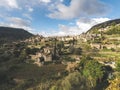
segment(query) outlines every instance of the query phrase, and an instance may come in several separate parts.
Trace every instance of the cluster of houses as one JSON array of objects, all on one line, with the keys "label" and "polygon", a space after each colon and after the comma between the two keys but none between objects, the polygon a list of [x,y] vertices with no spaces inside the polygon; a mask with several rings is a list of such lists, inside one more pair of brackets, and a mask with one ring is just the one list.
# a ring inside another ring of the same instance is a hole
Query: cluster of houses
[{"label": "cluster of houses", "polygon": [[37,52],[36,53],[35,55],[30,55],[32,60],[36,61],[35,62],[35,64],[41,65],[45,63],[43,62],[48,62],[52,61],[52,48],[48,47],[44,47],[44,48]]},{"label": "cluster of houses", "polygon": [[80,39],[79,35],[77,36],[65,36],[57,37],[55,38],[59,41],[69,41],[75,39],[76,40]]},{"label": "cluster of houses", "polygon": [[45,46],[41,48],[40,49],[38,52],[37,51],[35,55],[30,55],[31,59],[35,61],[35,65],[36,64],[40,66],[44,64],[46,62],[53,62],[59,60],[59,54],[57,49],[54,48],[56,47]]},{"label": "cluster of houses", "polygon": [[49,38],[47,36],[46,38],[41,35],[36,35],[30,38],[25,40],[26,43],[28,43],[32,44],[38,42],[44,42],[49,41]]},{"label": "cluster of houses", "polygon": [[[79,40],[83,42],[86,42],[91,41],[90,44],[91,47],[94,48],[101,49],[106,48],[108,49],[115,48],[113,49],[120,48],[120,45],[117,45],[117,46],[114,44],[113,43],[111,44],[103,43],[105,44],[101,43],[97,43],[93,42],[97,39],[98,39],[102,37],[102,34],[101,33],[97,34],[89,33],[89,32],[87,33],[83,33],[79,35],[75,36],[66,36],[52,37],[45,37],[37,35],[36,36],[26,40],[26,42],[30,42],[35,43],[36,41],[39,42],[46,42],[53,41],[55,39],[58,41],[62,41],[64,42],[72,40],[76,39],[74,40]],[[37,61],[35,62],[41,62],[46,61],[44,62],[51,61],[52,61],[52,57],[54,49],[53,51],[53,47],[46,46],[45,48],[44,48],[40,51],[35,54],[37,55],[31,55],[32,59],[35,60]],[[109,29],[111,27],[108,27],[100,29],[97,31],[105,31]],[[116,38],[116,37],[114,38],[109,38],[107,39],[111,40],[115,39],[119,41],[120,39],[120,38]]]}]

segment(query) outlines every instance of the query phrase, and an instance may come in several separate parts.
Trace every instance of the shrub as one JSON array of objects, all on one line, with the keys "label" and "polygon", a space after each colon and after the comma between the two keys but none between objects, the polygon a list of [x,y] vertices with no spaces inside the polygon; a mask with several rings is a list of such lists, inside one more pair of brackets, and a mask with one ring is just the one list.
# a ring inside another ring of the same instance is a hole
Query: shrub
[{"label": "shrub", "polygon": [[98,79],[101,80],[103,76],[104,72],[102,68],[102,65],[97,62],[98,61],[90,60],[89,62],[88,60],[84,67],[83,72],[83,74],[90,82],[91,87],[95,87]]}]

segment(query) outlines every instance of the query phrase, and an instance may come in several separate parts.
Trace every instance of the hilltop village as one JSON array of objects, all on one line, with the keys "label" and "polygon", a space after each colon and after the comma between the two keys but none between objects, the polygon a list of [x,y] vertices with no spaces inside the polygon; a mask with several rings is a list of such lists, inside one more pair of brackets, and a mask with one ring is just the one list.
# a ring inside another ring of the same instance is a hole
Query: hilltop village
[{"label": "hilltop village", "polygon": [[[82,58],[82,53],[84,53],[86,52],[85,49],[87,47],[92,50],[98,50],[98,52],[100,51],[107,50],[119,51],[120,45],[119,40],[120,42],[120,37],[116,35],[106,35],[105,32],[110,31],[108,30],[112,28],[112,26],[106,26],[108,27],[98,29],[98,33],[93,33],[89,32],[80,34],[81,35],[72,36],[68,36],[50,37],[45,37],[37,35],[24,41],[24,43],[27,43],[29,48],[36,48],[40,49],[39,51],[34,54],[36,55],[30,55],[30,56],[33,61],[34,59],[36,64],[41,65],[41,63],[46,62],[53,61],[53,62],[57,60],[61,62],[63,62],[62,61],[64,54],[68,54],[66,55],[70,56],[75,53],[76,56],[70,57],[75,60],[76,60],[76,62],[80,61],[81,56]],[[96,59],[101,63],[105,65],[109,65],[115,68],[115,60],[117,57],[118,56],[105,57],[103,56],[97,57],[93,55],[92,57]],[[117,24],[116,27],[119,27],[120,25],[120,24]],[[91,53],[92,52],[88,50],[87,53]],[[85,44],[85,46],[81,45],[84,44]],[[109,51],[108,53],[110,53]],[[72,49],[74,50],[71,50]]]},{"label": "hilltop village", "polygon": [[[63,63],[64,60],[63,59],[67,56],[63,55],[65,54],[72,59],[74,60],[72,61],[76,60],[76,62],[79,62],[81,57],[82,57],[82,53],[83,53],[87,54],[84,52],[91,53],[91,51],[85,51],[85,48],[88,48],[92,50],[96,50],[101,51],[105,49],[110,50],[118,50],[119,47],[120,49],[120,44],[116,42],[120,41],[120,37],[118,36],[110,37],[110,35],[104,35],[103,33],[107,32],[111,27],[112,26],[107,26],[109,27],[97,29],[99,33],[93,33],[89,32],[80,34],[81,35],[71,36],[64,36],[48,37],[44,37],[41,35],[36,35],[30,38],[23,41],[17,42],[13,42],[13,43],[8,45],[6,44],[3,45],[3,47],[5,47],[12,48],[11,52],[15,50],[12,50],[17,48],[18,50],[22,48],[21,47],[19,48],[15,46],[19,45],[19,44],[24,46],[24,44],[27,48],[26,49],[27,54],[28,52],[28,56],[25,58],[30,59],[27,61],[25,62],[29,63],[29,60],[34,62],[34,64],[37,64],[39,66],[44,65],[45,62],[59,62]],[[99,62],[105,65],[109,65],[115,68],[115,62],[114,62],[116,57],[114,55],[112,58],[102,57],[97,57],[93,55],[93,58],[98,59]],[[112,61],[110,60],[108,59],[112,59]],[[116,25],[119,26],[119,24]],[[84,47],[83,45],[84,43]],[[112,42],[113,41],[115,42]],[[69,63],[69,60],[68,61]]]}]

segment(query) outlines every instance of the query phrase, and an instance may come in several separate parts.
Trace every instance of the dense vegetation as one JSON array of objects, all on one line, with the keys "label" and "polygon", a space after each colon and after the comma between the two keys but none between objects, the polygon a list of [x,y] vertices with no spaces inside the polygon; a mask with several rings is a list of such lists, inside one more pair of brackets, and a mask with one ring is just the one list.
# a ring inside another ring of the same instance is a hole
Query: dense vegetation
[{"label": "dense vegetation", "polygon": [[[110,68],[109,70],[106,71],[109,72],[110,72],[108,76],[108,84],[106,89],[102,89],[105,90],[119,90],[120,88],[119,84],[120,84],[119,82],[120,78],[120,55],[119,57],[120,53],[120,42],[119,44],[120,40],[120,19],[118,19],[109,21],[93,26],[87,33],[90,33],[96,35],[93,40],[90,40],[90,43],[98,45],[103,46],[103,48],[100,48],[98,52],[100,53],[96,55],[91,55],[100,61],[103,62],[107,63],[108,62],[115,62],[115,70],[114,68],[111,72]],[[106,68],[108,69],[108,67]],[[98,35],[100,36],[97,36]]]},{"label": "dense vegetation", "polygon": [[[39,67],[31,62],[30,61],[27,57],[30,54],[35,54],[39,49],[34,48],[34,49],[29,48],[28,49],[27,44],[17,43],[14,48],[15,50],[12,52],[9,51],[11,50],[10,48],[2,47],[0,50],[0,73],[0,89],[3,90],[11,90],[9,89],[16,90],[58,90],[87,90],[97,88],[97,84],[98,85],[107,81],[104,77],[106,71],[105,72],[104,67],[92,58],[88,56],[84,56],[81,58],[81,62],[78,64],[76,64],[76,67],[72,67],[72,70],[69,70],[65,68],[68,66],[61,64],[52,64],[54,63],[47,64],[41,67]],[[62,59],[67,62],[75,62],[75,58],[73,61],[73,58],[69,56],[68,59],[65,54],[65,57],[67,58],[63,58],[64,56],[62,53]],[[67,55],[80,55],[82,54],[81,50],[83,50],[79,48],[77,49],[79,50],[75,51],[80,53],[74,53],[74,52],[70,53],[67,53]],[[105,86],[101,86],[102,89]]]},{"label": "dense vegetation", "polygon": [[111,35],[114,34],[120,34],[120,26],[112,26],[105,34]]},{"label": "dense vegetation", "polygon": [[[31,49],[31,52],[28,53],[28,47],[27,49],[26,44],[20,44],[20,48],[18,47],[19,45],[17,44],[16,44],[13,51],[10,51],[14,48],[8,48],[4,47],[0,48],[0,90],[25,90],[32,87],[36,86],[35,88],[38,88],[37,85],[41,84],[39,83],[43,84],[43,85],[39,87],[44,89],[40,89],[42,90],[48,90],[46,88],[51,87],[49,86],[50,85],[46,83],[51,82],[50,84],[54,83],[57,79],[62,78],[62,76],[59,76],[58,73],[63,73],[64,76],[65,65],[59,64],[52,64],[46,65],[42,67],[39,67],[31,62],[33,60],[27,59],[28,54],[32,52],[33,50],[33,55],[35,51],[36,53],[36,49]],[[42,87],[45,85],[45,87]],[[48,87],[46,86],[48,85]]]},{"label": "dense vegetation", "polygon": [[[105,74],[105,70],[104,72],[102,65],[95,61],[90,58],[86,57],[86,58],[84,57],[79,65],[78,65],[77,69],[78,70],[70,73],[68,73],[70,74],[61,80],[58,80],[56,84],[52,86],[50,90],[92,90],[99,87],[96,86],[99,85],[99,84],[104,82],[103,81],[102,79],[104,74]],[[101,85],[101,89],[103,88]],[[104,79],[105,81],[105,78]]]}]

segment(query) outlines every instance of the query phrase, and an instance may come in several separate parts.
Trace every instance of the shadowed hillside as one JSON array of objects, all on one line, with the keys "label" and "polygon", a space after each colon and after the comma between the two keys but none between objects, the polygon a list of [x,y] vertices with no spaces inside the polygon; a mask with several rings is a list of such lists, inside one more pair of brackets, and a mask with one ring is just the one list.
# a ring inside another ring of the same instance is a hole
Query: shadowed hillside
[{"label": "shadowed hillside", "polygon": [[0,27],[0,41],[1,45],[3,43],[14,41],[23,40],[28,38],[32,36],[34,35],[30,33],[29,32],[24,30],[24,29],[13,28],[7,27]]}]

